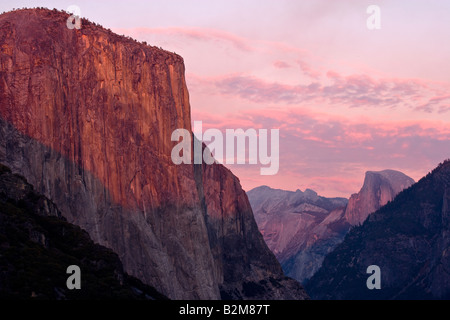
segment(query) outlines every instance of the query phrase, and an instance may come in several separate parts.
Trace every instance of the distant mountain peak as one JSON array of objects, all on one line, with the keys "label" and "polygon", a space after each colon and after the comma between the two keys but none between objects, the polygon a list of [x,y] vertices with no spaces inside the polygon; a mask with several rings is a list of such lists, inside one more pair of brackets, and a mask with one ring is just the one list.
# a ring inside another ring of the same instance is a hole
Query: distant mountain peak
[{"label": "distant mountain peak", "polygon": [[[292,191],[267,189],[259,187],[248,192],[248,197],[253,209],[258,226],[266,242],[282,264],[286,273],[300,281],[310,277],[315,270],[320,266],[321,260],[316,256],[305,256],[303,262],[307,266],[298,272],[285,267],[285,263],[296,256],[298,252],[313,245],[318,239],[323,240],[329,233],[340,232],[336,227],[331,232],[327,227],[328,222],[333,222],[341,217],[348,200],[341,198],[328,198],[320,196],[313,190],[307,188],[304,192],[300,190]],[[346,229],[345,225],[334,225]],[[321,251],[326,251],[328,247]]]},{"label": "distant mountain peak", "polygon": [[318,196],[317,192],[316,192],[313,190],[308,188],[308,190],[307,188],[304,192],[305,196],[310,197],[316,197]]},{"label": "distant mountain peak", "polygon": [[377,171],[368,171],[366,172],[363,186],[360,192],[351,196],[344,216],[351,225],[357,225],[363,223],[368,216],[369,215],[390,201],[392,201],[398,193],[414,184],[414,180],[403,173],[399,171],[387,169],[389,170]]},{"label": "distant mountain peak", "polygon": [[414,180],[397,170],[385,170],[381,171],[367,171],[361,191],[351,196],[350,201],[343,198],[327,198],[319,196],[314,190],[308,188],[303,192],[298,189],[294,192],[260,187],[254,189],[248,193],[249,200],[253,208],[258,225],[269,247],[276,255],[288,276],[291,276],[302,282],[311,277],[319,268],[326,254],[332,250],[341,242],[351,226],[360,224],[373,212],[381,206],[392,200],[399,192],[413,184]]}]

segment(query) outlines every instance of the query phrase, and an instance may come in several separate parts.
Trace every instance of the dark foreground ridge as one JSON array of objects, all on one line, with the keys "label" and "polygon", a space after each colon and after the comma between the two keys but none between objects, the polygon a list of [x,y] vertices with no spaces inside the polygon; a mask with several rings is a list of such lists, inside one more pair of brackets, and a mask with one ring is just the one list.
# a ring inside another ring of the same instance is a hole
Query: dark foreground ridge
[{"label": "dark foreground ridge", "polygon": [[[307,285],[307,289],[313,299],[450,299],[450,161],[447,160],[413,186],[403,191],[392,201],[368,217],[362,226],[353,228],[339,246],[325,258],[322,268],[318,271]],[[365,272],[370,265],[379,265],[381,272],[381,290],[369,290],[366,285],[366,281],[370,275]]]},{"label": "dark foreground ridge", "polygon": [[[58,209],[50,200],[34,191],[32,186],[22,177],[11,173],[9,168],[0,164],[0,299],[56,299],[60,300],[71,299],[135,299],[142,300],[167,299],[153,288],[144,284],[139,280],[124,273],[121,262],[116,254],[109,249],[93,243],[88,234],[80,228],[69,223],[62,217]],[[81,290],[69,290],[66,285],[66,281],[70,274],[66,274],[67,266],[76,265],[81,268]]]}]

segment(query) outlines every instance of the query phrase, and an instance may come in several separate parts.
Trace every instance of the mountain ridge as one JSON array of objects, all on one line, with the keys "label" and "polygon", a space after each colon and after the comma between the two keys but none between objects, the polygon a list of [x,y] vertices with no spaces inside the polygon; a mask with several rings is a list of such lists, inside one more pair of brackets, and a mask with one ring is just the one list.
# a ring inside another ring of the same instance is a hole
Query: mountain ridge
[{"label": "mountain ridge", "polygon": [[[354,227],[347,235],[344,241],[331,253],[326,257],[321,268],[306,285],[313,297],[319,299],[450,299],[450,273],[446,266],[450,266],[450,258],[448,250],[450,246],[450,213],[449,209],[450,181],[450,161],[446,160],[415,184],[399,193],[396,198],[369,216],[362,225]],[[370,265],[379,265],[381,272],[381,290],[368,290],[366,286],[366,268]]]},{"label": "mountain ridge", "polygon": [[[371,213],[393,199],[400,190],[412,184],[415,181],[397,170],[384,170],[382,171],[366,171],[363,186],[359,193],[353,194],[348,200],[344,198],[327,198],[318,196],[315,191],[308,189],[303,192],[299,190],[295,192],[273,189],[269,187],[258,187],[248,192],[249,198],[259,227],[269,247],[275,254],[287,275],[292,277],[305,284],[320,267],[323,260],[344,238],[346,234],[352,226],[360,224]],[[297,199],[292,203],[291,198]]]}]

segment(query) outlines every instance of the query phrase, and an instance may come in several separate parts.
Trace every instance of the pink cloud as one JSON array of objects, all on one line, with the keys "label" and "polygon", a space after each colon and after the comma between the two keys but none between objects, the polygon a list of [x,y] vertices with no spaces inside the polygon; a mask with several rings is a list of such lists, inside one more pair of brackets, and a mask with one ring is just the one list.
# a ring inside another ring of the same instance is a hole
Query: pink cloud
[{"label": "pink cloud", "polygon": [[[448,100],[450,100],[450,95],[445,95],[443,96],[436,96],[431,98],[425,103],[415,108],[417,110],[426,112],[430,113],[434,111],[435,107],[441,103],[442,102]],[[446,105],[440,105],[439,108],[438,112],[441,113],[445,113],[450,110],[450,106]]]},{"label": "pink cloud", "polygon": [[291,68],[291,65],[283,61],[276,60],[273,64],[276,68],[280,69],[284,69]]},{"label": "pink cloud", "polygon": [[438,113],[441,114],[445,113],[450,112],[450,105],[442,105],[444,106],[440,106],[439,109]]},{"label": "pink cloud", "polygon": [[220,116],[207,112],[203,112],[192,110],[192,121],[202,121],[202,126],[204,130],[212,128],[217,129],[236,128],[258,128],[258,124],[255,124],[251,116],[247,117],[233,118],[232,127],[229,119],[233,116],[231,114],[227,117]]},{"label": "pink cloud", "polygon": [[267,109],[251,110],[220,117],[209,113],[202,113],[198,117],[194,110],[194,118],[203,120],[204,129],[211,127],[223,130],[230,128],[264,128],[268,129],[280,128],[280,170],[277,176],[260,179],[255,168],[230,166],[231,171],[237,173],[245,190],[264,184],[294,191],[300,184],[304,190],[309,187],[326,196],[347,196],[360,189],[365,171],[391,169],[399,170],[417,180],[448,156],[450,148],[450,127],[443,121],[387,121],[363,120],[342,116],[326,115],[306,109]]},{"label": "pink cloud", "polygon": [[114,31],[118,33],[128,34],[134,37],[139,38],[146,35],[164,35],[180,37],[202,41],[211,42],[225,42],[230,44],[236,48],[243,51],[252,51],[255,49],[249,45],[249,41],[246,39],[225,31],[215,29],[188,27],[151,28],[143,27],[138,28],[128,29],[115,29]]},{"label": "pink cloud", "polygon": [[[306,60],[311,60],[312,56],[307,50],[276,41],[258,40],[244,37],[228,32],[222,30],[209,28],[189,27],[182,28],[178,27],[154,28],[140,27],[129,29],[114,29],[115,32],[126,34],[139,39],[145,39],[151,36],[159,35],[164,37],[166,42],[168,38],[193,40],[202,42],[217,43],[221,43],[225,46],[229,46],[241,51],[242,59],[258,59],[262,60],[271,59],[275,59],[272,65],[279,69],[286,69],[291,68],[294,63],[298,64],[303,74],[313,79],[318,79],[321,73]],[[253,56],[246,56],[245,53],[251,53]]]},{"label": "pink cloud", "polygon": [[312,68],[309,64],[302,60],[298,60],[297,62],[303,72],[304,73],[310,77],[317,80],[320,76],[321,75],[320,72],[317,71]]},{"label": "pink cloud", "polygon": [[401,106],[424,112],[444,112],[448,110],[441,104],[449,97],[433,97],[437,89],[424,81],[416,79],[376,79],[364,74],[343,76],[333,71],[328,71],[327,76],[331,83],[323,83],[316,81],[309,84],[293,85],[267,81],[261,78],[240,74],[232,74],[214,77],[195,77],[196,83],[208,88],[213,93],[234,96],[257,103],[292,104],[300,105],[305,102],[311,101],[328,103],[332,105],[340,104],[350,107],[373,107],[396,108]]}]

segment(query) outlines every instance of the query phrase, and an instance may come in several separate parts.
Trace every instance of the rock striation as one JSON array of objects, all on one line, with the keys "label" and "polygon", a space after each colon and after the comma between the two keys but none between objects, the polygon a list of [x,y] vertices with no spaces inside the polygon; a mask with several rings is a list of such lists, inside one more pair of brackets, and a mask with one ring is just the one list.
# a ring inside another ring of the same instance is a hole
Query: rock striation
[{"label": "rock striation", "polygon": [[[171,134],[176,129],[183,128],[191,131],[189,96],[184,75],[184,62],[180,56],[118,35],[84,19],[80,30],[66,27],[67,13],[42,9],[24,9],[0,15],[0,161],[8,165],[15,172],[20,172],[36,189],[54,202],[68,221],[85,229],[95,242],[113,249],[119,256],[126,271],[172,299],[219,299],[223,297],[244,298],[302,299],[307,297],[301,286],[285,277],[279,264],[266,246],[254,220],[251,207],[238,179],[222,165],[174,165],[171,159],[171,150],[176,143],[171,141]],[[256,283],[259,290],[248,290]]]}]

